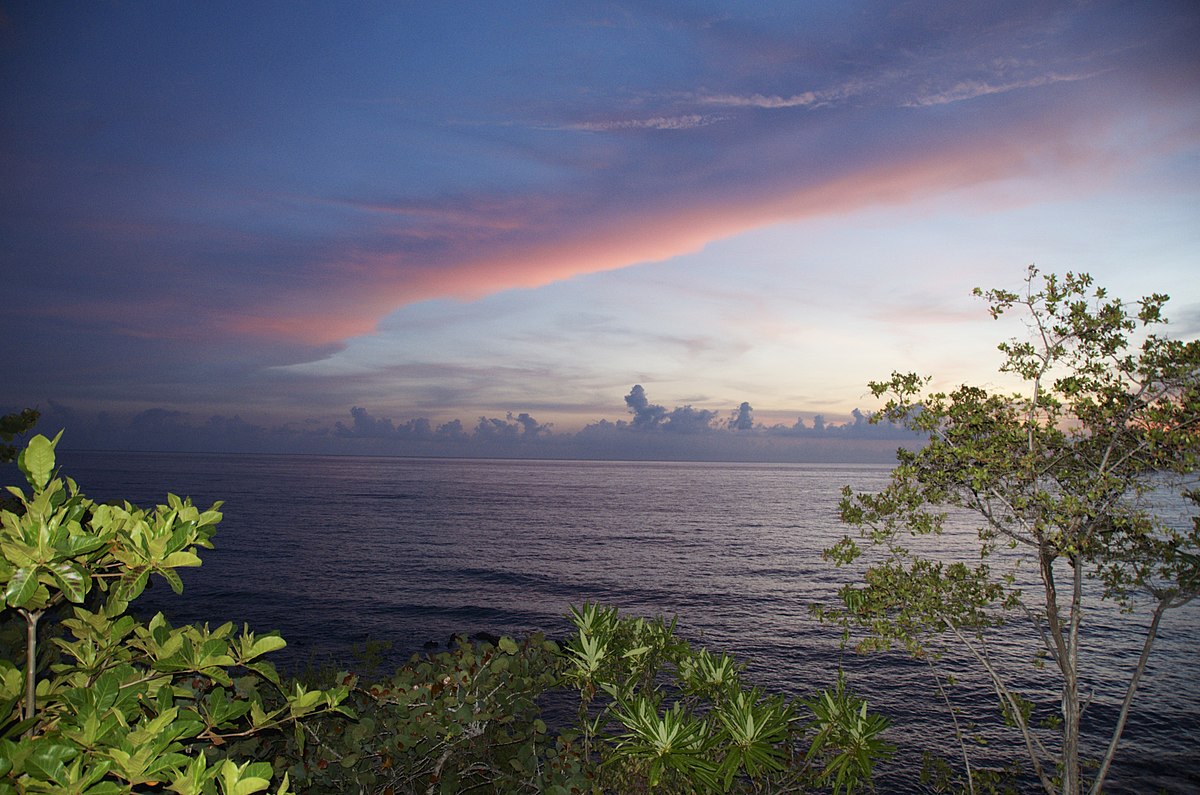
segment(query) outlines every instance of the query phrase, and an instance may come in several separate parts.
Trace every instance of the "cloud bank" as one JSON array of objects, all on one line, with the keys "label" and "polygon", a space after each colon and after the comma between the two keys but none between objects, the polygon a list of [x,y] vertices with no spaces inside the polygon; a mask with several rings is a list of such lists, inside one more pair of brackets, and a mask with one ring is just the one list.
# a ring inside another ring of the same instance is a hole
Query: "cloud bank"
[{"label": "cloud bank", "polygon": [[789,425],[756,423],[748,401],[726,413],[684,405],[669,409],[651,402],[642,385],[634,385],[624,399],[630,419],[594,421],[576,432],[555,432],[551,424],[539,422],[530,412],[508,413],[503,418],[482,416],[467,424],[458,419],[436,424],[421,416],[399,421],[373,414],[367,407],[353,406],[347,419],[330,425],[314,422],[270,426],[248,423],[239,416],[201,416],[160,408],[149,408],[127,418],[85,412],[51,400],[44,408],[36,432],[52,434],[64,428],[63,449],[229,453],[271,453],[496,458],[790,462],[891,462],[897,447],[915,447],[922,441],[917,435],[889,423],[871,424],[869,415],[856,409],[848,423],[830,423],[820,413]]}]

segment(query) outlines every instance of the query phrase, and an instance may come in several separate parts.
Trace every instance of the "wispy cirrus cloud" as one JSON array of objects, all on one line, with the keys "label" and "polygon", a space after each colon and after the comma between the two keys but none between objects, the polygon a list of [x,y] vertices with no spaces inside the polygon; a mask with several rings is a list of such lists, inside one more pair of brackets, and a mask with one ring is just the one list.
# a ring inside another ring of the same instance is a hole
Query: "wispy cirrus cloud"
[{"label": "wispy cirrus cloud", "polygon": [[1099,70],[1075,73],[1052,73],[1017,79],[1000,75],[993,78],[959,79],[948,87],[931,87],[928,80],[920,87],[904,88],[919,82],[919,73],[880,75],[876,80],[858,80],[833,89],[804,91],[787,95],[755,93],[741,94],[696,94],[693,100],[699,104],[735,109],[755,109],[776,110],[797,108],[818,109],[876,92],[883,94],[875,99],[876,104],[893,105],[901,107],[929,107],[949,104],[985,96],[1090,79],[1102,74]]},{"label": "wispy cirrus cloud", "polygon": [[816,91],[809,90],[784,96],[757,92],[744,94],[730,93],[698,93],[665,95],[664,99],[677,104],[724,108],[731,112],[722,113],[694,112],[690,113],[662,114],[639,118],[627,118],[577,122],[554,126],[550,129],[604,132],[627,130],[684,130],[705,127],[733,119],[732,111],[749,109],[764,109],[769,110],[824,107],[863,92],[866,87],[864,81],[855,81],[836,88]]},{"label": "wispy cirrus cloud", "polygon": [[771,110],[797,108],[819,108],[840,102],[865,93],[876,83],[884,81],[882,77],[874,81],[860,78],[850,80],[831,88],[794,92],[785,96],[780,94],[748,93],[699,93],[693,96],[693,100],[703,105],[717,106],[729,108],[746,108]]},{"label": "wispy cirrus cloud", "polygon": [[724,94],[701,96],[696,99],[702,103],[727,107],[775,109],[812,106],[822,100],[822,95],[816,92],[809,91],[785,97],[774,95],[770,96],[758,93],[747,95]]},{"label": "wispy cirrus cloud", "polygon": [[1084,80],[1097,76],[1098,72],[1074,74],[1047,74],[1025,79],[997,82],[975,79],[958,81],[948,88],[923,93],[901,104],[905,107],[927,107],[950,104],[973,99],[984,96],[1007,93],[1013,91],[1042,87],[1059,83]]},{"label": "wispy cirrus cloud", "polygon": [[574,130],[592,132],[604,132],[630,130],[685,130],[708,126],[728,119],[726,115],[693,113],[680,115],[668,116],[664,115],[638,119],[620,119],[578,122],[559,126],[553,129]]}]

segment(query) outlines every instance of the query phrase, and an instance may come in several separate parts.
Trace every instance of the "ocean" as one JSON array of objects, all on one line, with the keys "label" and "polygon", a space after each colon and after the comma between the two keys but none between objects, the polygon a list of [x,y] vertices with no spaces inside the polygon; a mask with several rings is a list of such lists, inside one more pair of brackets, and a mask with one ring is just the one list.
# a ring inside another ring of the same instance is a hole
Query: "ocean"
[{"label": "ocean", "polygon": [[[823,561],[819,553],[846,532],[836,517],[841,488],[873,490],[887,482],[887,466],[475,460],[77,452],[61,451],[58,463],[90,497],[153,505],[171,491],[204,506],[222,499],[224,518],[202,568],[184,570],[182,597],[160,583],[138,601],[142,610],[163,610],[175,622],[248,622],[255,631],[280,630],[290,646],[276,660],[286,667],[327,660],[349,661],[351,648],[371,640],[391,641],[396,661],[458,633],[565,635],[567,607],[589,601],[615,605],[630,614],[679,616],[679,632],[697,644],[733,652],[748,664],[747,678],[766,689],[804,696],[832,683],[841,665],[854,689],[894,722],[888,737],[900,750],[881,772],[881,792],[915,791],[923,751],[955,761],[959,754],[946,706],[940,702],[928,665],[895,653],[860,656],[841,648],[839,631],[812,619],[810,605],[831,602],[848,575]],[[1200,791],[1200,684],[1194,674],[1200,643],[1200,604],[1167,613],[1107,790],[1113,792]],[[1084,659],[1097,692],[1088,715],[1104,723],[1115,714],[1115,697],[1107,692],[1136,657],[1140,618],[1113,616],[1107,608],[1088,613],[1090,636],[1102,652]],[[943,664],[962,679],[951,691],[986,763],[1017,753],[1017,736],[995,719],[994,695],[970,670],[949,657]],[[1032,655],[1031,640],[1015,627],[994,640],[993,653],[1011,658]],[[971,526],[960,522],[939,543],[949,557],[966,552]]]}]

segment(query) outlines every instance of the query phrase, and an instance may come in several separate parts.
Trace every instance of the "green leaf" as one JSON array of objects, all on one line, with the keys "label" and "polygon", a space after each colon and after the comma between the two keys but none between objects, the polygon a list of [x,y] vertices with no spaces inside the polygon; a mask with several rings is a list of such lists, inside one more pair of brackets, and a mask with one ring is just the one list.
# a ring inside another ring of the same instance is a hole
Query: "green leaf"
[{"label": "green leaf", "polygon": [[40,742],[35,749],[29,756],[26,762],[26,768],[41,780],[58,782],[65,771],[64,765],[78,754],[78,750],[70,745],[49,742]]},{"label": "green leaf", "polygon": [[173,569],[167,568],[156,569],[158,573],[164,577],[174,592],[174,593],[179,594],[183,592],[183,583],[181,578]]},{"label": "green leaf", "polygon": [[173,568],[178,567],[192,567],[201,565],[201,559],[195,553],[188,551],[177,551],[169,554],[163,561],[162,565]]},{"label": "green leaf", "polygon": [[25,605],[33,596],[38,586],[37,566],[18,568],[12,575],[5,593],[5,600],[11,607],[20,607]]},{"label": "green leaf", "polygon": [[61,430],[52,442],[40,433],[33,437],[18,458],[18,466],[32,487],[36,490],[43,490],[48,483],[55,464],[54,448],[62,434]]},{"label": "green leaf", "polygon": [[273,664],[268,661],[255,661],[247,664],[246,667],[262,676],[270,682],[278,686],[281,686],[281,680],[279,675]]},{"label": "green leaf", "polygon": [[283,638],[277,635],[267,635],[256,639],[243,659],[248,660],[285,648],[287,644]]},{"label": "green leaf", "polygon": [[108,710],[116,704],[121,692],[121,684],[118,676],[110,672],[99,677],[89,690],[93,697],[93,701],[98,710]]},{"label": "green leaf", "polygon": [[148,569],[144,569],[131,576],[132,571],[126,571],[116,590],[116,598],[125,602],[132,601],[141,595],[147,585],[150,573]]},{"label": "green leaf", "polygon": [[271,720],[271,716],[266,713],[258,701],[251,701],[250,708],[251,723],[254,728],[260,727],[266,724]]},{"label": "green leaf", "polygon": [[59,588],[69,601],[80,604],[84,599],[90,587],[91,581],[90,577],[82,567],[73,561],[60,561],[47,566]]},{"label": "green leaf", "polygon": [[267,789],[270,783],[269,778],[272,772],[270,763],[263,762],[245,763],[240,766],[226,759],[219,770],[218,780],[224,795],[249,795]]}]

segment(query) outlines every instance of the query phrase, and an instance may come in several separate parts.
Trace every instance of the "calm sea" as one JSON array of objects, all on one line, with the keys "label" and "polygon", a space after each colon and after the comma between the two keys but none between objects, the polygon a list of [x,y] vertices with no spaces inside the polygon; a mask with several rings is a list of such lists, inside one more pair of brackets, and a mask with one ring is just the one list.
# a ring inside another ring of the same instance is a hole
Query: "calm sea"
[{"label": "calm sea", "polygon": [[[700,644],[732,651],[748,662],[751,681],[770,689],[804,695],[832,683],[840,663],[855,689],[894,721],[890,736],[901,752],[884,772],[883,791],[918,790],[913,773],[926,750],[954,760],[958,753],[948,715],[926,666],[897,654],[860,657],[840,651],[838,632],[809,618],[809,605],[829,601],[848,575],[822,562],[819,552],[843,534],[835,512],[842,486],[871,490],[884,485],[887,466],[523,461],[62,452],[59,462],[90,497],[156,504],[170,490],[203,505],[223,499],[225,518],[202,568],[184,571],[185,595],[176,598],[163,583],[143,597],[146,607],[164,610],[174,621],[247,622],[256,630],[279,629],[290,643],[285,662],[348,657],[347,650],[370,639],[392,641],[398,658],[458,632],[565,634],[567,606],[588,600],[616,605],[630,613],[679,615],[681,632]],[[1200,656],[1200,604],[1167,615],[1116,765],[1111,792],[1200,791],[1200,686],[1194,673]],[[1136,656],[1136,621],[1094,612],[1089,617],[1101,655],[1085,659],[1096,694],[1088,714],[1105,723],[1115,714],[1117,693],[1107,693]],[[964,680],[951,691],[984,755],[1002,758],[1017,740],[992,717],[994,699],[984,685],[948,660]],[[995,641],[998,656],[1026,654],[1030,639],[1016,631]],[[957,555],[954,533],[943,542],[945,555]]]}]

